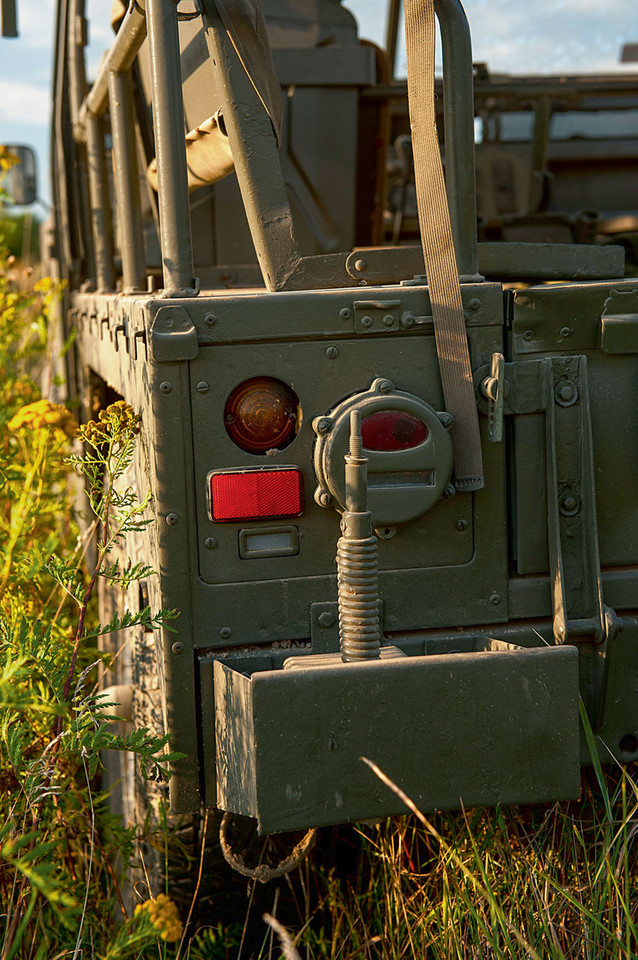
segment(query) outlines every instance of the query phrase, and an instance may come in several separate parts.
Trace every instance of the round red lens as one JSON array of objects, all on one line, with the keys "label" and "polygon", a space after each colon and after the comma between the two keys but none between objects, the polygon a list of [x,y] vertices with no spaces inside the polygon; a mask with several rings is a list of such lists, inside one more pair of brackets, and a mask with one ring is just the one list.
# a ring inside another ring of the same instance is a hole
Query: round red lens
[{"label": "round red lens", "polygon": [[365,449],[372,451],[397,451],[414,448],[424,442],[428,435],[428,428],[421,420],[405,412],[398,410],[383,410],[371,414],[363,419],[361,425],[362,442]]},{"label": "round red lens", "polygon": [[298,398],[290,387],[278,379],[267,377],[255,377],[241,383],[232,391],[226,403],[224,414],[226,429],[231,440],[244,451],[263,455],[270,449],[282,449],[289,445],[297,434],[301,419]]}]

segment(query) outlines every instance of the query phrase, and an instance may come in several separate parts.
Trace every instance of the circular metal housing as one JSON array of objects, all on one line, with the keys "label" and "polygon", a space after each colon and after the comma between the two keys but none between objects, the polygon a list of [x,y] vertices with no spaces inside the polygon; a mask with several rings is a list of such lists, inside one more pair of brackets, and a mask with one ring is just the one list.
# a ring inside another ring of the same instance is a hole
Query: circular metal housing
[{"label": "circular metal housing", "polygon": [[375,527],[393,526],[416,519],[432,507],[445,494],[452,472],[452,445],[447,430],[452,421],[448,413],[439,413],[423,400],[406,392],[396,390],[388,379],[376,379],[369,390],[349,397],[327,415],[315,419],[313,427],[317,435],[314,462],[318,483],[315,499],[322,505],[332,502],[340,510],[345,509],[345,472],[344,457],[349,447],[350,411],[360,409],[363,437],[367,434],[365,420],[374,416],[374,422],[382,422],[382,414],[392,423],[392,414],[405,413],[405,423],[423,424],[423,429],[414,429],[412,445],[403,447],[401,443],[387,443],[396,449],[364,449],[368,462],[368,508],[371,512]]}]

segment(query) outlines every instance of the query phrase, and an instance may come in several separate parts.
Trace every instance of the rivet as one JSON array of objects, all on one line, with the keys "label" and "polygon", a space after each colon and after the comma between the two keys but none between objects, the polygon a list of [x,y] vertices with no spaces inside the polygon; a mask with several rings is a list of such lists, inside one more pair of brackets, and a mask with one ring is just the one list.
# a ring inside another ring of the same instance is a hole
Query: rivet
[{"label": "rivet", "polygon": [[491,605],[495,606],[499,606],[501,603],[501,597],[499,594],[495,593],[491,595],[490,600]]},{"label": "rivet", "polygon": [[209,537],[204,541],[204,545],[208,550],[212,550],[216,548],[219,542],[213,537]]},{"label": "rivet", "polygon": [[347,320],[351,318],[352,316],[352,311],[348,308],[343,308],[339,311],[339,315],[341,319]]},{"label": "rivet", "polygon": [[580,511],[580,498],[578,494],[568,491],[559,496],[559,510],[562,515],[566,517],[573,517]]},{"label": "rivet", "polygon": [[171,526],[177,524],[178,522],[178,515],[174,513],[171,513],[166,516],[166,523]]},{"label": "rivet", "polygon": [[459,518],[456,522],[456,529],[460,532],[464,532],[468,527],[468,521],[464,518]]},{"label": "rivet", "polygon": [[473,312],[478,312],[481,308],[481,301],[477,298],[472,298],[468,303],[468,309]]},{"label": "rivet", "polygon": [[326,358],[330,360],[334,359],[338,357],[338,349],[334,346],[330,346],[326,349],[325,354]]},{"label": "rivet", "polygon": [[560,334],[561,338],[567,338],[571,336],[573,332],[572,328],[568,326],[563,326],[560,330]]},{"label": "rivet", "polygon": [[534,332],[530,329],[528,329],[523,332],[523,339],[528,342],[532,340],[534,336]]},{"label": "rivet", "polygon": [[160,383],[159,391],[165,394],[169,394],[172,390],[172,385],[169,381],[164,381]]},{"label": "rivet", "polygon": [[231,628],[227,627],[222,627],[219,632],[220,638],[226,640],[232,636],[232,632]]},{"label": "rivet", "polygon": [[178,641],[173,643],[171,648],[173,653],[177,655],[181,654],[184,648],[184,644],[182,641]]},{"label": "rivet", "polygon": [[360,323],[361,321],[361,325],[365,327],[369,327],[372,323],[372,319],[371,317],[366,315],[367,316],[362,317]]},{"label": "rivet", "polygon": [[216,322],[216,316],[212,314],[206,314],[204,317],[204,322],[210,327],[214,326]]},{"label": "rivet", "polygon": [[368,265],[366,260],[362,259],[358,259],[355,263],[355,268],[358,272],[362,272],[366,270]]},{"label": "rivet", "polygon": [[383,317],[383,324],[386,326],[392,326],[394,322],[394,318],[392,315],[388,314]]},{"label": "rivet", "polygon": [[196,389],[198,392],[203,394],[209,392],[210,386],[206,381],[202,381],[197,384]]},{"label": "rivet", "polygon": [[555,392],[555,396],[556,402],[563,406],[569,406],[574,404],[578,398],[578,391],[576,385],[571,381],[567,380],[563,380],[556,385]]}]

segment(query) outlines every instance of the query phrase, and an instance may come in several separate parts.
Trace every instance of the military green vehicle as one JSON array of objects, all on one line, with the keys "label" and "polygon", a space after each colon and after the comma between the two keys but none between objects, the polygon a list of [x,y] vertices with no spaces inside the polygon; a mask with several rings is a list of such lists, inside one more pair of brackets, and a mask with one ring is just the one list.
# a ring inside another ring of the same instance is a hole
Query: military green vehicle
[{"label": "military green vehicle", "polygon": [[[121,649],[113,678],[137,721],[169,733],[171,749],[182,753],[169,784],[172,811],[195,815],[205,807],[255,819],[262,834],[399,814],[403,806],[359,758],[371,759],[425,810],[578,797],[581,765],[591,760],[584,727],[591,726],[603,762],[638,759],[638,283],[625,277],[622,246],[477,241],[472,54],[468,24],[459,0],[435,0],[443,47],[442,105],[445,123],[445,187],[435,130],[432,0],[406,0],[411,143],[423,244],[383,246],[391,104],[397,97],[387,52],[359,41],[355,21],[339,0],[137,0],[113,7],[114,42],[89,90],[85,77],[85,0],[58,0],[52,161],[58,270],[69,282],[65,329],[78,328],[76,366],[67,372],[88,417],[115,399],[125,398],[143,418],[134,482],[141,493],[151,490],[154,522],[129,550],[159,571],[126,599],[129,607],[177,608],[176,632],[141,633]],[[126,817],[140,820],[154,796],[125,760],[115,773]],[[399,3],[389,11],[396,32]]]}]

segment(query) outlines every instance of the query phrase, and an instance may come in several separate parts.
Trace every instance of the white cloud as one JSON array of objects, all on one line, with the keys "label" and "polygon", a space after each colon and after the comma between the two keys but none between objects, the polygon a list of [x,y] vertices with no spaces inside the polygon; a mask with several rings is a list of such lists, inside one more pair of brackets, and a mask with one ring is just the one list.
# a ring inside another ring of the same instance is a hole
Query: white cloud
[{"label": "white cloud", "polygon": [[0,99],[0,123],[17,122],[34,126],[43,126],[49,124],[51,106],[50,93],[46,87],[0,78],[0,85],[2,92]]}]

